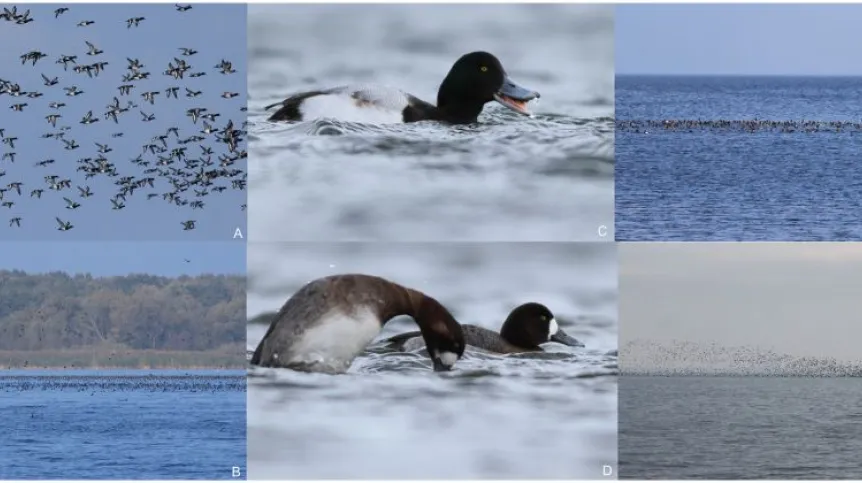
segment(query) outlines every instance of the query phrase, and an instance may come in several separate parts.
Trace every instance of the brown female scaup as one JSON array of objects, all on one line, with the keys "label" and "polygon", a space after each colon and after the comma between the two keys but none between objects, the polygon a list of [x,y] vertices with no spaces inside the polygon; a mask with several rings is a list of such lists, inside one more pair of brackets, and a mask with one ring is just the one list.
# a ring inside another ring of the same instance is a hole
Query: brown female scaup
[{"label": "brown female scaup", "polygon": [[354,360],[378,334],[385,323],[396,316],[405,315],[412,317],[420,328],[419,334],[424,340],[436,371],[450,370],[464,352],[465,342],[461,327],[447,309],[434,299],[425,294],[379,277],[359,274],[345,274],[324,277],[308,283],[288,299],[271,323],[270,327],[254,352],[250,363],[261,366],[289,368],[309,372],[344,373]]}]

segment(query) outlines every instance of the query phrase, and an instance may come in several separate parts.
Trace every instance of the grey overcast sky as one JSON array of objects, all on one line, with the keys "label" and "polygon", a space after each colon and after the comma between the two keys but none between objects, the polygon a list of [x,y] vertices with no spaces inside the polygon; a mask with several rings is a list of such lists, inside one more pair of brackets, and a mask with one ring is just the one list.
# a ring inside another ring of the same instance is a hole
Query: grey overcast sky
[{"label": "grey overcast sky", "polygon": [[623,5],[616,8],[615,24],[616,54],[616,74],[710,75],[862,75],[862,51],[859,47],[859,33],[862,28],[862,5],[810,4],[705,4],[699,5],[668,4],[664,5]]},{"label": "grey overcast sky", "polygon": [[859,289],[862,285],[862,243],[622,243],[619,248],[620,266],[620,347],[634,340],[649,339],[663,341],[675,340],[731,346],[755,346],[797,356],[830,356],[849,361],[862,360],[862,322],[859,315],[862,304]]}]

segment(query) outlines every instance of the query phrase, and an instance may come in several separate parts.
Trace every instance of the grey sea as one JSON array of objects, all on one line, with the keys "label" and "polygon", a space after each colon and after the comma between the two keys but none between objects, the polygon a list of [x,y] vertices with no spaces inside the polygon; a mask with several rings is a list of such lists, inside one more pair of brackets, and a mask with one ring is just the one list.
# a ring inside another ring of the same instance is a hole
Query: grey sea
[{"label": "grey sea", "polygon": [[[574,5],[339,5],[253,5],[249,7],[249,238],[258,241],[305,240],[488,241],[588,241],[614,239],[614,105],[613,6]],[[537,103],[530,103],[534,117],[521,116],[494,102],[487,104],[477,124],[452,126],[430,121],[407,124],[350,123],[333,117],[292,123],[268,123],[264,107],[297,92],[353,84],[380,84],[398,88],[436,104],[437,89],[454,62],[464,54],[482,49],[497,55],[513,80],[542,94]]]},{"label": "grey sea", "polygon": [[[433,373],[426,351],[398,353],[378,351],[373,342],[345,375],[306,374],[284,369],[250,368],[248,392],[249,479],[349,479],[602,478],[604,465],[617,469],[617,290],[616,247],[612,243],[371,244],[331,244],[249,243],[249,317],[278,310],[297,289],[314,278],[337,273],[365,273],[379,275],[429,294],[448,307],[459,321],[498,330],[511,308],[531,300],[548,305],[566,332],[586,343],[583,349],[547,344],[546,352],[504,356],[489,354],[470,348],[451,373]],[[385,325],[380,338],[417,328],[412,320],[403,316]],[[249,324],[248,349],[253,350],[267,329],[266,324]]]},{"label": "grey sea", "polygon": [[244,371],[78,371],[7,370],[0,372],[0,432],[4,443],[0,444],[0,480],[82,479],[147,480],[189,479],[228,480],[245,477],[246,455],[246,379]]},{"label": "grey sea", "polygon": [[778,479],[834,480],[862,478],[860,459],[862,450],[862,377],[825,377],[693,376],[689,377],[627,376],[621,377],[619,396],[619,453],[620,477],[634,479]]}]

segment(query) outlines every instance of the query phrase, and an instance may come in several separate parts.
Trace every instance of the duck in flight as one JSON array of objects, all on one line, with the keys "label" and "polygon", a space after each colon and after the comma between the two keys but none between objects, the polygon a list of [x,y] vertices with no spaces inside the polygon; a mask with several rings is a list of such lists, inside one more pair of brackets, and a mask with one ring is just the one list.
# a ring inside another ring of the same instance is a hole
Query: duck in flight
[{"label": "duck in flight", "polygon": [[80,204],[66,197],[63,198],[67,204],[66,208],[69,209],[76,209],[81,206]]},{"label": "duck in flight", "polygon": [[42,76],[44,83],[44,85],[49,87],[57,84],[58,82],[58,77],[49,78],[43,74],[40,75]]},{"label": "duck in flight", "polygon": [[70,230],[74,227],[70,222],[66,222],[62,221],[59,217],[55,217],[56,220],[59,226],[58,225],[58,230],[62,231],[66,231]]},{"label": "duck in flight", "polygon": [[[98,176],[110,177],[117,188],[110,203],[115,211],[126,208],[126,197],[141,191],[160,191],[146,193],[147,199],[160,198],[171,204],[192,209],[204,209],[203,197],[230,189],[244,190],[244,170],[235,168],[247,155],[243,142],[244,130],[234,129],[232,121],[220,126],[214,121],[219,112],[208,112],[202,107],[196,108],[203,118],[209,121],[202,132],[190,132],[200,129],[192,125],[196,118],[172,128],[175,139],[167,140],[167,135],[161,136],[162,146],[152,137],[142,145],[143,152],[137,173],[130,174],[115,157],[122,158],[126,151],[136,149],[128,143],[111,147],[105,141],[109,132],[102,132],[103,139],[82,139],[81,146],[75,140],[85,124],[88,135],[99,135],[91,125],[101,120],[113,120],[116,126],[123,117],[126,125],[141,120],[157,129],[156,113],[151,114],[141,111],[141,117],[133,116],[133,110],[140,110],[132,101],[122,107],[117,99],[103,111],[95,109],[84,97],[110,96],[112,84],[86,90],[86,94],[72,83],[86,83],[102,74],[112,75],[115,65],[125,72],[115,72],[121,95],[140,94],[152,105],[166,97],[156,95],[166,88],[176,99],[183,90],[201,106],[210,92],[204,89],[205,85],[176,83],[174,87],[145,82],[151,75],[140,60],[134,58],[130,51],[125,55],[105,58],[112,49],[102,50],[95,42],[100,42],[91,29],[103,27],[122,29],[122,24],[128,28],[146,26],[150,17],[129,14],[124,21],[120,18],[106,22],[85,14],[73,19],[68,18],[71,8],[55,6],[35,16],[42,23],[45,18],[52,25],[70,24],[72,28],[65,33],[74,36],[55,46],[60,51],[44,52],[30,48],[16,54],[7,65],[12,69],[30,70],[32,79],[22,80],[22,85],[0,78],[0,98],[5,93],[11,101],[3,107],[7,117],[28,116],[32,111],[37,119],[42,119],[51,131],[35,134],[43,140],[53,140],[41,144],[47,149],[64,148],[66,153],[83,150],[82,157],[68,160],[74,164],[57,163],[63,169],[76,170],[75,174],[45,176],[46,187],[37,189],[27,186],[31,202],[44,198],[60,202],[58,213],[64,209],[80,211],[79,207],[89,205],[85,198],[96,197],[102,192],[97,189],[95,195],[85,181]],[[196,77],[209,73],[231,74],[238,71],[230,62],[214,52],[203,61],[208,67],[198,65],[196,70],[187,60],[201,57],[191,44],[181,49],[187,55],[176,61],[182,72],[200,71]],[[16,129],[12,124],[0,127],[0,163],[21,161],[15,152],[17,136],[5,136],[3,129]],[[0,8],[0,18],[23,25],[33,21],[29,10],[22,12],[12,5]],[[13,204],[10,195],[20,196],[22,182],[9,179],[0,186],[0,198],[6,197],[3,207],[12,208]],[[40,152],[30,155],[37,159],[26,162],[40,169],[54,164],[54,159],[47,159]],[[178,56],[177,44],[173,43],[161,50],[165,62]],[[124,135],[134,143],[135,137],[156,134],[131,127]],[[185,155],[184,150],[193,148],[196,143],[207,149],[202,156]],[[56,217],[58,231],[67,231],[75,227],[71,222]],[[12,227],[29,226],[14,212],[9,219]],[[171,10],[171,5],[165,5],[165,15],[195,15],[195,11],[181,14]],[[192,9],[192,5],[176,4],[176,11],[187,12]],[[55,58],[54,73],[46,68],[47,57]],[[181,113],[191,106],[179,102],[173,107]],[[149,47],[126,42],[126,47],[137,47],[140,52]],[[218,90],[213,90],[213,96],[221,95],[226,86],[218,86]],[[201,53],[210,45],[201,37]],[[111,139],[123,136],[123,132],[113,132]],[[10,175],[0,169],[0,178],[5,179]],[[128,60],[127,66],[115,61],[124,59]],[[72,195],[64,190],[74,191],[77,184],[79,189]],[[61,95],[67,103],[56,102]],[[44,105],[34,99],[46,98]],[[77,58],[88,59],[79,64]],[[238,105],[235,110],[243,112],[242,107]],[[194,222],[183,225],[193,228]],[[39,113],[40,107],[49,111]],[[44,92],[37,91],[44,84]],[[14,203],[14,209],[18,209],[19,203]],[[68,102],[70,107],[62,109]],[[128,35],[135,35],[132,29]],[[65,77],[61,83],[58,77]],[[8,151],[1,150],[8,145]],[[52,14],[56,21],[49,19]],[[194,22],[194,17],[186,19]],[[95,148],[90,147],[95,141]]]}]

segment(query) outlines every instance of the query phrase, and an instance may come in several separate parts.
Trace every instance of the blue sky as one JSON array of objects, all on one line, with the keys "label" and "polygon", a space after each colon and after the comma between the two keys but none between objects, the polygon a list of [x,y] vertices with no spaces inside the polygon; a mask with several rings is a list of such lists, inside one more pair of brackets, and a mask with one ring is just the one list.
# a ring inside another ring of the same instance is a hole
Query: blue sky
[{"label": "blue sky", "polygon": [[766,5],[748,4],[668,5],[625,5],[617,7],[615,16],[616,72],[622,74],[822,75],[862,75],[862,51],[859,47],[859,33],[862,28],[862,5]]},{"label": "blue sky", "polygon": [[70,273],[89,273],[95,276],[110,276],[143,273],[165,276],[192,275],[207,273],[246,275],[246,256],[245,243],[229,241],[167,242],[126,242],[122,241],[106,242],[30,242],[0,242],[0,270],[22,270],[32,273],[59,271]]},{"label": "blue sky", "polygon": [[[246,81],[246,6],[195,4],[188,12],[178,12],[172,4],[68,4],[69,10],[56,19],[53,12],[59,5],[18,5],[18,14],[29,8],[33,22],[22,25],[0,20],[0,63],[3,67],[0,78],[20,84],[21,90],[43,92],[42,98],[0,95],[0,128],[5,138],[17,137],[13,147],[0,143],[0,153],[16,152],[14,163],[7,159],[0,161],[0,190],[15,182],[22,182],[21,195],[7,189],[1,201],[14,203],[12,207],[0,206],[0,240],[230,240],[238,226],[245,234],[245,189],[234,189],[228,179],[215,179],[214,186],[227,186],[227,190],[198,198],[191,188],[183,196],[190,201],[199,200],[205,203],[202,209],[174,205],[159,197],[147,200],[147,194],[173,191],[167,179],[157,173],[144,175],[143,168],[129,161],[142,153],[145,160],[158,161],[157,154],[143,153],[142,147],[174,125],[179,128],[179,138],[171,134],[167,141],[169,150],[182,146],[177,140],[196,135],[208,137],[205,141],[185,144],[187,157],[196,159],[204,153],[200,145],[212,147],[213,170],[219,167],[219,155],[228,154],[224,143],[215,141],[215,135],[202,133],[203,125],[200,118],[195,125],[186,114],[188,108],[203,107],[221,115],[209,124],[221,129],[232,119],[236,129],[245,129]],[[76,172],[77,159],[99,157],[97,143],[106,144],[113,150],[103,155],[116,166],[119,176],[156,176],[155,187],[142,189],[128,197],[122,210],[112,210],[111,199],[117,191],[114,178],[103,175],[84,180],[84,172]],[[118,87],[127,71],[128,58],[139,59],[151,77],[136,82],[130,95],[121,96]],[[106,61],[105,71],[93,79],[55,63],[61,55],[76,55],[79,66]],[[120,116],[118,125],[103,116],[115,95],[123,108],[129,100],[138,105]],[[163,74],[175,57],[185,59],[191,66],[182,80]],[[60,140],[40,138],[44,133],[57,132],[62,126],[71,126],[64,139],[77,141],[79,148],[68,151]],[[70,189],[50,190],[43,177],[51,174],[72,180]],[[49,54],[34,65],[21,63],[20,56],[34,49]],[[233,62],[234,74],[221,74],[215,67],[223,59]],[[80,124],[80,120],[90,109],[101,120],[93,124]],[[73,223],[73,230],[59,231],[55,216]],[[67,96],[63,88],[75,85],[85,93],[75,97]],[[142,92],[159,91],[154,106],[141,97]],[[179,86],[178,99],[166,99],[165,88]],[[45,117],[54,111],[62,115],[53,129]],[[127,28],[126,18],[145,17],[138,27]],[[105,53],[90,56],[85,41],[89,41]],[[45,87],[40,73],[59,80],[57,85]],[[184,231],[181,221],[196,220],[196,229]],[[81,198],[77,186],[90,188],[94,196]],[[180,46],[199,50],[195,55],[181,56]],[[64,196],[82,205],[76,209],[67,209]],[[54,100],[67,105],[57,111],[47,106]],[[185,87],[203,93],[197,97],[186,97]],[[11,104],[28,103],[22,112],[12,111]],[[43,168],[34,163],[52,158],[56,162]],[[140,111],[155,115],[154,121],[144,122]],[[241,95],[230,99],[221,98],[222,92],[236,92]],[[10,218],[21,217],[21,227],[10,226]],[[45,189],[40,199],[31,196],[32,189]],[[245,170],[245,159],[240,159],[232,168]],[[76,25],[85,19],[96,23],[82,28]],[[192,72],[206,72],[205,77],[189,78]],[[183,167],[181,160],[172,166]],[[111,137],[121,131],[123,137]]]}]

